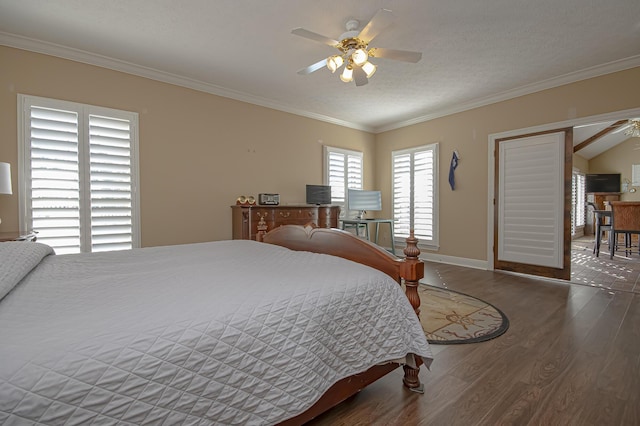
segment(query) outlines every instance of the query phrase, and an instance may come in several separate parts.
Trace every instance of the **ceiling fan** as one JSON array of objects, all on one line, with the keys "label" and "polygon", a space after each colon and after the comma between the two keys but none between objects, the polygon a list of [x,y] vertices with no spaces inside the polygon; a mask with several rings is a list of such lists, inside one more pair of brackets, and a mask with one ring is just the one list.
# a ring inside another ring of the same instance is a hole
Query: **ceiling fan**
[{"label": "ceiling fan", "polygon": [[380,9],[361,31],[358,31],[359,21],[352,19],[346,23],[347,32],[342,34],[339,41],[302,28],[296,28],[292,30],[293,34],[337,48],[340,53],[321,60],[309,66],[298,71],[298,74],[305,75],[316,71],[325,66],[333,73],[345,63],[345,67],[339,78],[344,82],[355,81],[356,86],[361,86],[367,84],[370,77],[375,73],[377,66],[369,62],[369,58],[385,58],[407,62],[416,63],[422,59],[422,53],[418,52],[381,48],[369,47],[369,43],[385,28],[390,25],[394,17],[390,10]]}]

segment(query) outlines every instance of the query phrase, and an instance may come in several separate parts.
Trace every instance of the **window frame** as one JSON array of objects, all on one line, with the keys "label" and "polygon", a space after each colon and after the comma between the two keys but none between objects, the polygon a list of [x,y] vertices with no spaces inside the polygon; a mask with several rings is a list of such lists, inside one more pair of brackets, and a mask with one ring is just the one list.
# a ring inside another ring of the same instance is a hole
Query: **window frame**
[{"label": "window frame", "polygon": [[[409,154],[412,155],[412,163],[413,163],[413,155],[420,152],[431,151],[433,159],[433,165],[432,172],[430,176],[432,183],[431,191],[433,195],[432,198],[432,238],[425,238],[425,236],[416,235],[419,247],[431,250],[439,250],[439,146],[438,142],[405,149],[397,150],[391,152],[391,180],[390,184],[391,192],[391,213],[394,223],[394,228],[397,228],[396,211],[396,202],[394,181],[396,177],[395,164],[396,156]],[[411,199],[410,203],[413,207],[414,198],[413,183],[415,177],[413,173],[413,164],[412,164],[411,189]],[[403,243],[406,236],[400,235],[395,230],[394,235],[396,243]],[[411,209],[410,228],[414,228],[413,223],[415,219],[415,209]]]},{"label": "window frame", "polygon": [[18,130],[18,177],[19,199],[19,224],[21,231],[26,232],[32,229],[33,220],[27,197],[31,192],[31,166],[30,161],[31,139],[31,107],[48,108],[78,113],[78,145],[80,210],[80,253],[92,252],[91,241],[91,229],[90,198],[85,195],[91,193],[89,167],[89,116],[101,116],[129,121],[130,160],[131,198],[131,244],[133,249],[141,247],[140,225],[139,166],[139,113],[62,100],[28,95],[18,94],[17,104]]}]

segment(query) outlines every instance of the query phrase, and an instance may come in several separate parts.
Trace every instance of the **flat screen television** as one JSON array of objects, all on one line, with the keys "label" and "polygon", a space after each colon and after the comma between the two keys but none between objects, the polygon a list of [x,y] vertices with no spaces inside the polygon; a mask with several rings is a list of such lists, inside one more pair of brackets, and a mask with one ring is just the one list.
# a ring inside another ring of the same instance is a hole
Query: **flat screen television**
[{"label": "flat screen television", "polygon": [[585,179],[585,193],[619,193],[621,188],[621,173],[612,173],[610,174],[586,174]]},{"label": "flat screen television", "polygon": [[314,185],[306,184],[306,203],[316,205],[326,205],[331,204],[331,186],[325,185]]}]

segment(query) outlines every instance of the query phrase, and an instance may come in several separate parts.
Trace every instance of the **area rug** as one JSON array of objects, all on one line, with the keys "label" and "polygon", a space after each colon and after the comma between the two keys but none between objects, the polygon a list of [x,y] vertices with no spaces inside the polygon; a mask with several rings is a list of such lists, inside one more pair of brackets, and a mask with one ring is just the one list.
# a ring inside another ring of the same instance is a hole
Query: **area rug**
[{"label": "area rug", "polygon": [[420,312],[420,319],[428,341],[432,344],[460,344],[481,342],[489,340],[499,336],[506,332],[509,326],[509,320],[502,311],[488,303],[468,295],[439,287],[423,284],[419,284],[418,291],[421,299]]}]

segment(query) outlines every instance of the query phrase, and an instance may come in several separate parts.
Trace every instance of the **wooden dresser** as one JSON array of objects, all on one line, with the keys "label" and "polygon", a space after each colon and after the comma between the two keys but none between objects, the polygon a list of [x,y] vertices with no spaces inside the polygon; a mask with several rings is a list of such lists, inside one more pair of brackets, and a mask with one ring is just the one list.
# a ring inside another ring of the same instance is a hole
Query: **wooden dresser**
[{"label": "wooden dresser", "polygon": [[239,205],[231,206],[232,212],[233,239],[251,239],[255,241],[259,228],[267,232],[279,226],[291,224],[300,225],[305,225],[312,222],[319,227],[330,228],[337,228],[340,211],[340,206],[319,206],[302,204],[304,205],[281,205],[273,206],[257,205],[249,206]]}]

